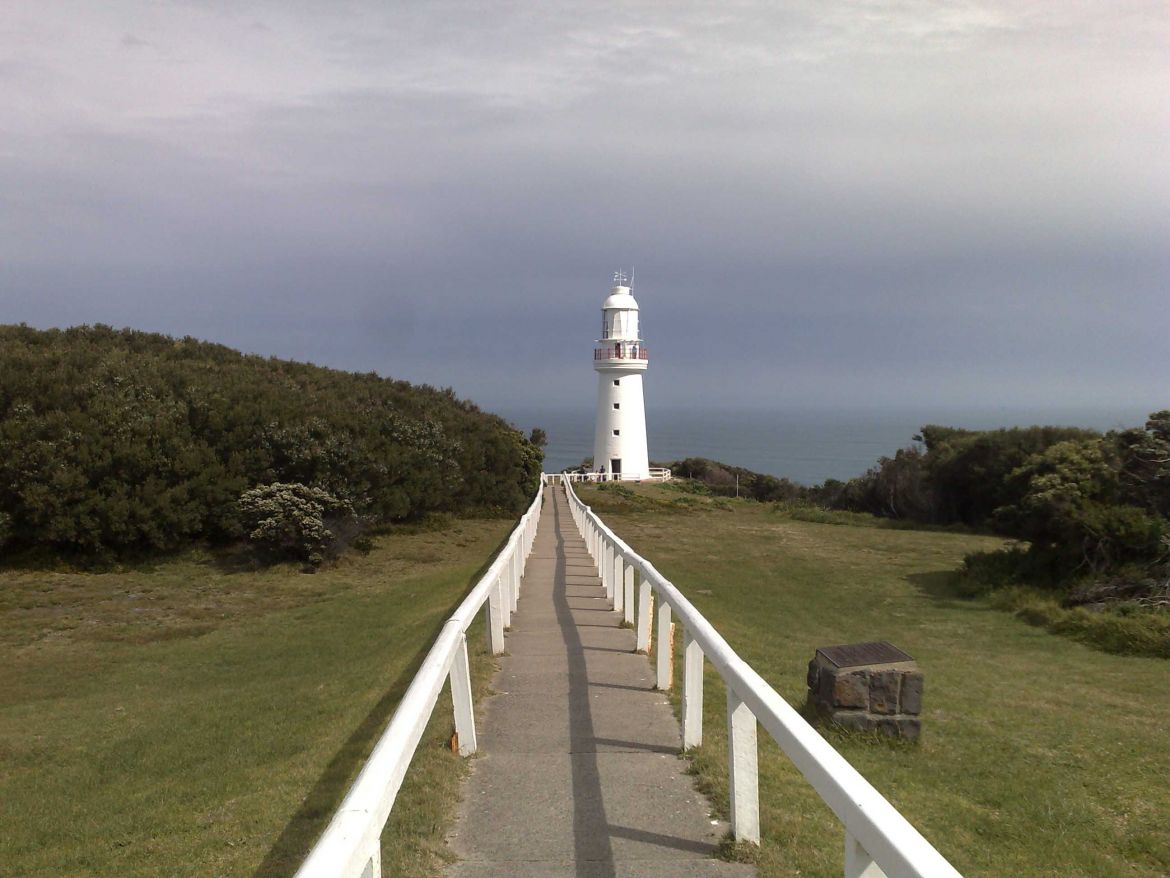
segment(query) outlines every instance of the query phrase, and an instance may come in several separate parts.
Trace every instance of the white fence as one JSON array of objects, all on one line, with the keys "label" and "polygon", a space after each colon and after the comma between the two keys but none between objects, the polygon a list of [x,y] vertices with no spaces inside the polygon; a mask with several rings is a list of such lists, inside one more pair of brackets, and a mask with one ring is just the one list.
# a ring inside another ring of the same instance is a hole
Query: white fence
[{"label": "white fence", "polygon": [[[637,649],[646,651],[651,641],[651,617],[656,614],[656,679],[659,689],[671,688],[670,628],[673,616],[683,625],[683,743],[686,748],[702,743],[703,658],[712,663],[726,683],[732,828],[738,839],[759,842],[759,820],[756,727],[761,723],[845,826],[845,878],[959,878],[959,873],[761,677],[739,657],[688,600],[648,562],[627,546],[574,494],[570,477],[542,475],[542,488],[510,536],[508,543],[440,632],[368,760],[316,845],[296,874],[300,878],[380,878],[380,838],[407,769],[446,680],[450,680],[459,752],[467,756],[477,750],[466,633],[477,613],[486,607],[488,644],[494,655],[504,652],[504,631],[517,607],[521,577],[536,534],[546,484],[563,483],[575,521],[597,566],[614,609],[637,627]],[[635,615],[635,571],[640,581]],[[651,611],[651,594],[657,594],[657,613]]]},{"label": "white fence", "polygon": [[554,483],[559,481],[574,482],[641,481],[670,481],[672,477],[671,469],[667,468],[650,467],[648,471],[648,475],[644,478],[634,474],[626,473],[611,474],[597,471],[585,472],[565,472],[545,477]]},{"label": "white fence", "polygon": [[440,632],[368,760],[312,851],[296,874],[298,878],[380,878],[380,838],[407,769],[446,680],[450,679],[459,752],[464,756],[476,752],[477,746],[466,638],[466,632],[478,612],[486,606],[488,642],[493,655],[504,652],[504,630],[517,606],[521,578],[536,532],[546,480],[542,477],[541,489],[509,538],[508,543]]},{"label": "white fence", "polygon": [[[958,878],[959,874],[925,838],[752,668],[740,658],[689,601],[649,563],[612,532],[574,493],[570,479],[563,482],[575,521],[598,568],[608,596],[627,622],[634,623],[635,570],[640,580],[637,602],[637,649],[645,651],[650,644],[652,616],[656,616],[655,664],[657,688],[668,689],[672,686],[670,629],[673,616],[683,627],[683,662],[682,720],[684,748],[696,746],[702,742],[703,658],[711,662],[726,683],[731,821],[735,838],[757,843],[760,837],[757,758],[757,723],[763,726],[844,825],[845,878],[913,878]],[[651,610],[651,593],[658,595],[656,613]]]}]

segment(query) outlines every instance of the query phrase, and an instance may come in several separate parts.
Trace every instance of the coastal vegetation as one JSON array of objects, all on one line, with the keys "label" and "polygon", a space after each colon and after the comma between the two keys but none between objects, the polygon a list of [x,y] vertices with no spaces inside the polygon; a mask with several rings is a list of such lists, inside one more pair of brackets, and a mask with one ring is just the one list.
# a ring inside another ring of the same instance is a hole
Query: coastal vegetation
[{"label": "coastal vegetation", "polygon": [[1170,411],[1153,412],[1143,427],[1102,434],[1077,428],[1037,427],[974,431],[931,425],[924,427],[912,445],[882,459],[865,474],[845,482],[831,480],[811,488],[708,460],[690,459],[670,464],[676,473],[698,480],[704,491],[777,502],[791,517],[814,521],[971,531],[1009,537],[1010,544],[966,555],[956,579],[956,589],[968,597],[991,595],[991,605],[1012,611],[1021,619],[1112,651],[1170,657]]},{"label": "coastal vegetation", "polygon": [[[1038,875],[1159,876],[1170,873],[1170,831],[1165,822],[1170,796],[1161,780],[1170,770],[1165,741],[1170,704],[1164,660],[1106,653],[1026,625],[992,608],[994,596],[969,596],[956,572],[967,556],[996,552],[1006,541],[995,535],[922,529],[866,514],[805,505],[765,504],[715,495],[699,485],[582,485],[578,491],[630,545],[676,584],[748,662],[794,706],[804,702],[806,665],[818,646],[886,639],[913,655],[926,676],[922,739],[914,745],[824,728],[827,738],[966,876]],[[840,825],[766,734],[760,738],[763,847],[757,860],[761,876],[842,874]],[[726,746],[723,686],[715,670],[707,667],[704,744],[690,754],[698,784],[726,808]],[[824,517],[822,521],[801,520],[798,508]]]},{"label": "coastal vegetation", "polygon": [[216,344],[101,326],[42,331],[22,326],[0,326],[0,550],[6,557],[47,555],[91,563],[179,551],[196,543],[224,546],[251,540],[261,561],[292,557],[314,567],[372,529],[433,514],[485,511],[509,515],[521,510],[535,490],[544,456],[539,446],[501,420],[446,390],[283,360],[246,355]]},{"label": "coastal vegetation", "polygon": [[960,525],[1013,538],[1013,544],[991,551],[968,554],[956,584],[968,596],[991,594],[993,605],[1012,611],[1022,619],[1109,650],[1170,658],[1170,411],[1153,412],[1143,427],[1101,434],[1072,428],[1039,427],[974,432],[936,426],[923,427],[916,446],[900,450],[851,482],[820,485],[814,496],[824,505],[912,523]]}]

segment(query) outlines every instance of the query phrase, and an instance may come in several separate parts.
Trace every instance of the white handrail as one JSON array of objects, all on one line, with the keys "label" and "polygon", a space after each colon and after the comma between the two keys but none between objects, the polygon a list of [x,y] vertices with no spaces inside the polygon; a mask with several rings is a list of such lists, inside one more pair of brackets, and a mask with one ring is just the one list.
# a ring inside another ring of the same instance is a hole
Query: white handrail
[{"label": "white handrail", "polygon": [[312,851],[295,875],[299,878],[380,878],[380,838],[409,765],[446,680],[450,678],[459,753],[465,756],[475,753],[477,746],[465,633],[480,610],[487,606],[487,639],[493,655],[504,652],[504,631],[517,604],[522,573],[534,540],[543,502],[543,488],[551,480],[542,474],[540,489],[498,556],[442,628],[370,756]]},{"label": "white handrail", "polygon": [[669,468],[655,467],[650,467],[646,476],[629,473],[607,473],[599,471],[575,472],[566,471],[551,478],[557,481],[585,482],[656,481],[672,481],[672,473]]},{"label": "white handrail", "polygon": [[708,658],[725,682],[728,694],[729,762],[732,828],[736,838],[759,843],[759,819],[755,729],[761,723],[845,827],[845,878],[875,878],[886,875],[912,878],[961,878],[952,865],[855,769],[756,672],[732,648],[680,591],[606,526],[598,516],[575,495],[570,479],[562,479],[574,520],[598,566],[605,589],[628,620],[632,615],[632,570],[637,570],[641,581],[637,625],[639,650],[650,644],[650,592],[658,593],[656,659],[657,686],[661,689],[671,689],[670,624],[672,614],[684,625],[684,653],[683,732],[684,746],[696,746],[702,739],[702,657]]}]

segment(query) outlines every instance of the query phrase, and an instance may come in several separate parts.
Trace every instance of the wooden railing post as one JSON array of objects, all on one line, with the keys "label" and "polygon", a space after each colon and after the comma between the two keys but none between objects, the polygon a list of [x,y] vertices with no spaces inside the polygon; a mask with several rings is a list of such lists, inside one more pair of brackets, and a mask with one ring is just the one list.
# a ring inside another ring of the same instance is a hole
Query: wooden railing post
[{"label": "wooden railing post", "polygon": [[460,639],[460,645],[455,651],[449,676],[454,712],[454,717],[459,753],[463,756],[468,756],[476,752],[477,745],[469,662],[465,634]]},{"label": "wooden railing post", "polygon": [[605,591],[606,598],[612,602],[614,597],[613,592],[612,569],[612,561],[614,553],[614,547],[605,537],[601,537],[601,557],[599,565],[599,570]]},{"label": "wooden railing post", "polygon": [[671,689],[672,684],[672,649],[670,633],[671,625],[671,608],[665,601],[659,600],[657,624],[657,636],[655,645],[656,655],[656,688],[663,691]]},{"label": "wooden railing post", "polygon": [[505,565],[509,583],[509,593],[510,609],[514,614],[518,609],[519,585],[519,577],[516,572],[515,557],[514,554]]},{"label": "wooden railing post", "polygon": [[513,552],[512,559],[512,566],[515,586],[514,590],[517,602],[521,591],[521,580],[522,576],[521,572],[522,568],[520,554],[518,550]]},{"label": "wooden railing post", "polygon": [[885,874],[859,842],[845,829],[845,863],[844,874],[845,878],[886,878]]},{"label": "wooden railing post", "polygon": [[758,774],[757,755],[757,722],[749,707],[728,687],[727,692],[728,740],[729,754],[729,791],[731,824],[734,837],[738,840],[759,844],[760,837],[759,824]]},{"label": "wooden railing post", "polygon": [[506,618],[507,614],[505,608],[503,590],[501,581],[498,577],[490,591],[487,603],[488,617],[487,631],[489,648],[493,655],[500,655],[505,651],[504,639],[504,631],[508,624]]},{"label": "wooden railing post", "polygon": [[613,597],[613,608],[615,612],[623,612],[625,592],[624,585],[624,561],[615,544],[613,548],[613,562],[611,566],[611,577]]},{"label": "wooden railing post", "polygon": [[703,732],[703,655],[700,644],[694,639],[691,630],[684,628],[683,643],[683,683],[682,704],[683,748],[687,749],[701,745]]},{"label": "wooden railing post", "polygon": [[649,581],[642,580],[639,586],[639,597],[637,627],[637,639],[636,648],[639,652],[648,653],[650,645],[651,633],[652,605],[652,590]]},{"label": "wooden railing post", "polygon": [[634,568],[632,564],[627,563],[623,563],[622,572],[624,614],[623,619],[625,623],[633,624],[635,620],[634,607]]}]

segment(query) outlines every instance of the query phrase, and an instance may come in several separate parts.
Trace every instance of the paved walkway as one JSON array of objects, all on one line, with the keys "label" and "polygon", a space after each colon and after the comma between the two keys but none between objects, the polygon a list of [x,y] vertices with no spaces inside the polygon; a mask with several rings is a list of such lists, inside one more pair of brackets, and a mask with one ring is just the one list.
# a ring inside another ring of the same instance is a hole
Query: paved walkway
[{"label": "paved walkway", "polygon": [[645,656],[636,654],[634,631],[618,627],[621,617],[612,611],[561,490],[549,488],[507,645],[494,685],[497,693],[476,710],[479,753],[473,761],[457,823],[447,841],[460,860],[446,870],[450,878],[548,878],[553,875],[586,878],[665,878],[669,876],[752,876],[750,867],[713,860],[710,853],[729,827],[709,817],[709,803],[696,791],[680,757],[680,730],[665,696],[653,690],[653,672]]}]

